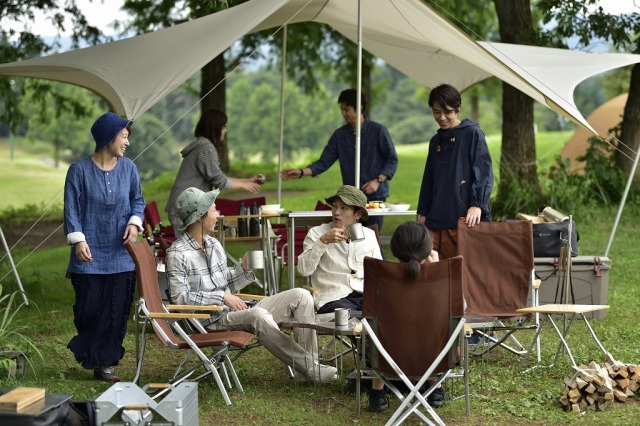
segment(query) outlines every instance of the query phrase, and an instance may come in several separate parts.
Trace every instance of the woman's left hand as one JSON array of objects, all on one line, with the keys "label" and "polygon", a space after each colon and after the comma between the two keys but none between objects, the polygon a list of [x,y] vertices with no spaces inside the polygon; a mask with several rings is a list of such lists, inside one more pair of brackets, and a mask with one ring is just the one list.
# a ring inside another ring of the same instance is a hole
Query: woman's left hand
[{"label": "woman's left hand", "polygon": [[136,242],[138,235],[138,228],[136,225],[130,224],[126,227],[123,237],[124,242],[123,244]]}]

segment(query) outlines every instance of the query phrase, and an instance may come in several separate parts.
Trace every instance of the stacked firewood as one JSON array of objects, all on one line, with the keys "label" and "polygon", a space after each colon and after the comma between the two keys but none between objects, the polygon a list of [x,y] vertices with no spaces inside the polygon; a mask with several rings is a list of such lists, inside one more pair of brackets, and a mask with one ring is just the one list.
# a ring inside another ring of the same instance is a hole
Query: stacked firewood
[{"label": "stacked firewood", "polygon": [[591,409],[602,411],[615,401],[624,402],[630,397],[634,397],[640,386],[640,366],[615,362],[611,363],[607,362],[601,365],[592,361],[588,366],[584,365],[578,366],[577,371],[573,377],[565,377],[564,381],[566,385],[560,402],[567,411],[581,412]]}]

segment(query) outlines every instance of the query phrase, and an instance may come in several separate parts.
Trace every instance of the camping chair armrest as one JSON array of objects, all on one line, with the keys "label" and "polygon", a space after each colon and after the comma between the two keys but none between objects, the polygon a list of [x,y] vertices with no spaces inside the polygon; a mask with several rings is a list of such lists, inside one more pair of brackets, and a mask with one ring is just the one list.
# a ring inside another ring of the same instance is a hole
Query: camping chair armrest
[{"label": "camping chair armrest", "polygon": [[187,319],[193,318],[196,319],[206,319],[210,318],[210,314],[188,313],[177,313],[157,312],[149,313],[149,317],[153,319],[164,319],[168,320]]},{"label": "camping chair armrest", "polygon": [[467,323],[465,321],[464,328],[464,336],[467,338],[471,337],[473,334],[473,330],[471,326]]},{"label": "camping chair armrest", "polygon": [[261,300],[267,297],[267,296],[262,295],[258,295],[241,293],[236,293],[235,295],[241,299],[244,300]]},{"label": "camping chair armrest", "polygon": [[223,307],[218,305],[166,305],[166,308],[171,311],[214,311],[218,312],[223,310]]},{"label": "camping chair armrest", "polygon": [[532,288],[537,289],[539,289],[541,285],[541,279],[535,279],[532,284]]},{"label": "camping chair armrest", "polygon": [[312,295],[316,295],[318,294],[318,290],[314,287],[310,285],[302,285],[300,287],[309,291]]}]

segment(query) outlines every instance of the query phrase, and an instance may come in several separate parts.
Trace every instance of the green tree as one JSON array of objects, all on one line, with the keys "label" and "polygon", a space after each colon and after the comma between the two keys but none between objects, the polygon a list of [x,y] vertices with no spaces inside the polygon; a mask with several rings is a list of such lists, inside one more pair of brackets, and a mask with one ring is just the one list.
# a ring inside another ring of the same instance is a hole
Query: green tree
[{"label": "green tree", "polygon": [[[600,38],[610,42],[617,49],[640,54],[640,44],[637,37],[640,32],[640,13],[613,15],[605,13],[596,0],[539,0],[537,5],[543,13],[543,22],[552,26],[542,35],[561,44],[565,38],[577,36],[579,45],[588,47],[595,38]],[[616,163],[627,175],[630,173],[635,154],[640,147],[640,64],[635,64],[632,68],[628,87],[629,94],[624,111],[620,136],[622,143],[618,144],[616,154]],[[637,174],[634,181],[638,182]]]},{"label": "green tree", "polygon": [[[78,48],[82,43],[97,44],[109,39],[97,28],[89,25],[74,0],[25,0],[21,1],[0,1],[0,61],[4,63],[35,57],[55,51],[61,47],[61,33],[67,28],[71,28],[71,48]],[[50,98],[47,94],[51,89],[52,85],[41,80],[16,78],[0,77],[0,122],[9,122],[13,133],[26,121],[26,117],[17,104],[26,92],[31,92],[34,100],[41,103]],[[51,40],[46,40],[35,32],[34,25],[36,12],[43,12],[59,34]],[[71,99],[63,98],[55,101],[56,106],[82,114],[86,113]],[[61,95],[54,93],[53,98]],[[46,105],[41,105],[44,111]],[[43,116],[43,122],[47,118]]]},{"label": "green tree", "polygon": [[[494,205],[495,210],[499,213],[514,213],[516,208],[525,207],[529,209],[537,207],[537,200],[541,192],[537,171],[533,111],[533,99],[503,81],[502,86],[502,106],[503,110],[502,139],[498,190]],[[534,34],[533,19],[529,0],[494,0],[499,24],[500,42],[529,45],[534,44]],[[528,201],[527,206],[514,206],[512,194],[516,187],[523,192],[524,199]]]},{"label": "green tree", "polygon": [[[325,73],[337,68],[344,72],[337,73],[339,80],[353,86],[356,80],[355,72],[356,46],[343,37],[336,31],[324,25],[315,23],[299,23],[291,25],[288,31],[292,34],[287,39],[287,71],[306,91],[313,92],[318,88],[317,80],[320,73]],[[201,112],[212,107],[225,111],[227,106],[226,75],[228,69],[233,69],[250,55],[255,59],[264,59],[258,46],[267,46],[272,58],[278,58],[270,61],[271,66],[281,64],[283,32],[279,32],[272,37],[272,29],[257,33],[245,35],[241,42],[217,57],[203,67],[200,74],[200,84]],[[151,0],[143,2],[132,0],[125,0],[123,9],[133,14],[133,20],[122,27],[141,33],[178,24],[185,21],[198,18],[242,3],[246,0],[206,1],[188,0],[178,4],[173,0]],[[363,92],[371,99],[370,77],[373,61],[373,57],[365,52],[363,56]],[[224,143],[217,146],[221,169],[229,172],[229,146]]]},{"label": "green tree", "polygon": [[[58,83],[51,83],[52,90],[44,94],[42,103],[34,103],[28,93],[23,100],[20,109],[29,117],[28,124],[28,130],[25,136],[30,140],[40,140],[51,141],[53,145],[53,157],[55,167],[59,167],[65,151],[69,150],[75,153],[86,152],[88,145],[94,145],[89,131],[93,118],[86,115],[95,115],[95,111],[100,109],[99,99],[85,89],[73,85]],[[60,105],[59,102],[73,98],[73,103],[69,105]],[[41,117],[46,117],[45,121]]]}]

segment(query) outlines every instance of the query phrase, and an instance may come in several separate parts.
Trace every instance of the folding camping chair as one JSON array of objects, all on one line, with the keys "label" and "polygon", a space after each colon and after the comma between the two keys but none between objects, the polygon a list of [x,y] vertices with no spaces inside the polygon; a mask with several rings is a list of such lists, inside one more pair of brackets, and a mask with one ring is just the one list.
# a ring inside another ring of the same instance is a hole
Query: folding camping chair
[{"label": "folding camping chair", "polygon": [[465,225],[463,218],[458,221],[458,254],[463,256],[466,283],[464,294],[467,305],[465,317],[481,344],[470,344],[470,352],[475,355],[483,354],[496,347],[502,347],[517,355],[524,355],[528,351],[513,334],[521,330],[536,330],[539,325],[539,314],[526,316],[516,311],[527,306],[528,294],[531,294],[532,305],[537,307],[539,280],[534,280],[534,263],[532,221],[483,222],[470,228]]},{"label": "folding camping chair", "polygon": [[[470,413],[466,345],[462,343],[461,365],[459,370],[455,372],[458,342],[464,342],[463,273],[463,259],[459,256],[438,262],[421,264],[419,278],[414,282],[407,282],[405,272],[406,264],[368,258],[364,259],[364,271],[365,279],[362,324],[366,339],[371,339],[373,352],[369,357],[373,371],[402,402],[387,424],[399,424],[414,412],[424,423],[433,424],[429,417],[437,424],[445,424],[426,400],[432,391],[447,378],[464,378],[464,391],[467,413]],[[394,382],[399,378],[409,391],[407,395],[403,395]],[[360,395],[359,382],[356,387],[359,407]],[[434,378],[435,382],[425,387],[429,378]]]},{"label": "folding camping chair", "polygon": [[[254,338],[253,334],[241,331],[221,331],[187,334],[178,322],[188,318],[206,319],[210,314],[182,313],[174,311],[213,311],[222,309],[217,306],[168,305],[162,303],[158,281],[155,260],[150,246],[145,242],[125,244],[135,263],[139,297],[135,314],[137,366],[134,382],[139,383],[146,344],[145,332],[147,323],[152,325],[156,335],[163,345],[171,349],[188,350],[187,354],[169,382],[173,384],[179,383],[191,377],[200,367],[204,367],[205,372],[189,380],[194,381],[212,374],[227,405],[232,405],[226,389],[232,387],[229,375],[233,378],[236,387],[242,392],[243,390],[229,355],[229,347],[244,351]],[[190,368],[186,367],[193,354],[197,356],[196,365]],[[143,322],[142,333],[137,329],[141,318]],[[208,347],[213,351],[208,355],[202,351]],[[225,380],[224,384],[220,372]]]}]

